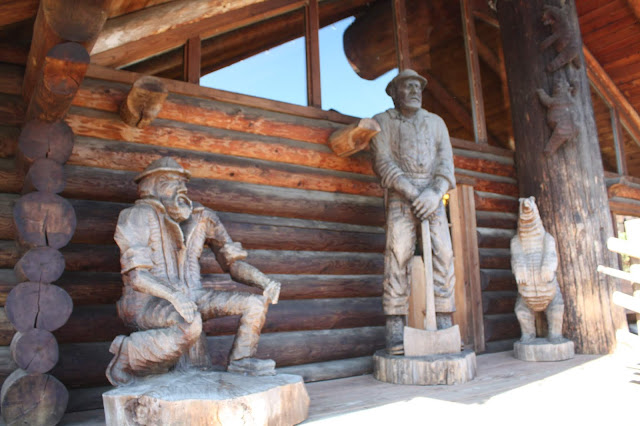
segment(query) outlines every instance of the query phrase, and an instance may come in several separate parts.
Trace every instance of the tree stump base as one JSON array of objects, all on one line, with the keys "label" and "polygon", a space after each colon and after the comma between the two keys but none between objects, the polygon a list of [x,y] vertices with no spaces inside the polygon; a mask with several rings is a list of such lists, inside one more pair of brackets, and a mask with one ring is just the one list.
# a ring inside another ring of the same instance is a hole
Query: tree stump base
[{"label": "tree stump base", "polygon": [[134,384],[116,388],[103,394],[106,422],[107,426],[131,426],[143,424],[166,425],[182,424],[195,425],[245,424],[250,425],[293,425],[303,421],[308,417],[309,398],[301,376],[282,374],[273,376],[251,377],[233,373],[191,370],[186,372],[175,372],[138,379]]},{"label": "tree stump base", "polygon": [[449,385],[466,383],[476,377],[476,356],[474,351],[466,350],[458,353],[420,356],[398,356],[388,355],[384,349],[376,352],[373,357],[374,363],[374,378],[381,381],[395,384],[416,385],[434,385],[445,384]]},{"label": "tree stump base", "polygon": [[560,343],[553,343],[545,338],[537,338],[530,342],[524,343],[519,341],[514,344],[514,357],[520,360],[534,362],[547,362],[568,360],[575,356],[574,347],[574,342],[564,338]]}]

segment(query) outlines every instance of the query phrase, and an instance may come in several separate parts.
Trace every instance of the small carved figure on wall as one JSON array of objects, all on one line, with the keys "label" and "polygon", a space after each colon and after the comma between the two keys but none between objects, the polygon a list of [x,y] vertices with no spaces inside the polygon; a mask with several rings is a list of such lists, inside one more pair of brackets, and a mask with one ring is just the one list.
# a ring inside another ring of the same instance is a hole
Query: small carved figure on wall
[{"label": "small carved figure on wall", "polygon": [[[122,335],[115,337],[110,350],[114,355],[106,373],[109,380],[115,386],[131,383],[136,377],[166,372],[177,365],[207,367],[211,364],[202,325],[209,318],[228,315],[241,315],[239,327],[231,351],[228,371],[259,375],[274,374],[274,361],[254,358],[269,303],[277,303],[281,285],[242,260],[247,257],[247,253],[238,242],[233,242],[215,212],[188,199],[186,184],[191,174],[168,156],[151,163],[135,180],[141,197],[133,206],[121,211],[114,237],[120,249],[124,287],[122,296],[117,305],[119,315],[127,325],[136,330],[129,336]],[[263,295],[240,292],[225,292],[202,288],[199,260],[205,244],[211,248],[223,270],[228,271],[234,280],[262,289]]]},{"label": "small carved figure on wall", "polygon": [[577,68],[581,67],[580,56],[581,45],[575,29],[571,25],[568,16],[564,8],[549,5],[545,5],[542,20],[544,25],[551,26],[552,34],[542,41],[541,46],[541,50],[545,50],[551,46],[554,45],[558,54],[547,66],[548,72],[553,72],[571,63]]},{"label": "small carved figure on wall", "polygon": [[574,98],[576,91],[576,87],[569,84],[563,76],[559,75],[554,79],[554,85],[551,97],[542,89],[537,90],[540,101],[547,109],[547,121],[552,130],[552,133],[544,149],[544,153],[548,155],[552,154],[564,143],[577,137],[579,130],[575,123],[574,111],[575,107]]},{"label": "small carved figure on wall", "polygon": [[[515,312],[521,327],[522,335],[520,342],[516,344],[516,351],[527,352],[523,349],[523,344],[533,344],[536,339],[536,329],[535,320],[536,312],[545,312],[548,325],[548,334],[541,344],[533,346],[531,357],[536,358],[526,360],[557,360],[543,358],[558,356],[558,348],[565,352],[570,349],[564,346],[570,346],[571,358],[573,353],[573,343],[563,338],[562,333],[564,302],[556,276],[556,272],[558,265],[558,257],[554,238],[544,229],[534,197],[520,198],[517,234],[511,239],[511,262],[518,289],[518,294],[515,308]],[[548,343],[559,346],[551,351],[546,347]],[[559,359],[567,359],[561,355]],[[517,354],[518,358],[524,359]]]}]

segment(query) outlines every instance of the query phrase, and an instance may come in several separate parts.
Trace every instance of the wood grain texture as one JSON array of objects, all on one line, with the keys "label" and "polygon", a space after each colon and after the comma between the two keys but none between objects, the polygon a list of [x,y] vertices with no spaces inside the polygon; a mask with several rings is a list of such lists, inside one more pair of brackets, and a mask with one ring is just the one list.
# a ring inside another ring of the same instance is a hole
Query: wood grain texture
[{"label": "wood grain texture", "polygon": [[15,276],[19,282],[28,281],[34,282],[49,283],[56,281],[63,274],[65,263],[64,258],[58,250],[50,247],[36,247],[26,252],[15,265],[14,270]]},{"label": "wood grain texture", "polygon": [[[65,324],[70,315],[73,308],[73,302],[67,293],[59,287],[49,284],[25,282],[14,287],[7,297],[5,307],[6,317],[16,330],[24,332],[34,328],[52,331],[56,330]],[[14,334],[10,330],[9,335]]]},{"label": "wood grain texture", "polygon": [[68,392],[62,383],[53,376],[42,374],[30,374],[21,369],[17,369],[4,381],[0,398],[0,405],[4,421],[8,424],[57,424],[64,414],[68,399]]},{"label": "wood grain texture", "polygon": [[35,328],[24,332],[16,332],[11,342],[10,347],[11,354],[18,367],[30,374],[43,374],[49,371],[54,367],[58,360],[58,345],[54,336],[48,331],[41,329]]},{"label": "wood grain texture", "polygon": [[25,169],[31,165],[35,160],[46,158],[53,160],[60,164],[64,164],[69,158],[72,152],[74,141],[74,135],[72,129],[65,123],[61,121],[53,123],[48,123],[41,120],[29,120],[25,125],[20,134],[18,145],[22,162]]},{"label": "wood grain texture", "polygon": [[[612,256],[601,242],[613,234],[593,111],[590,100],[589,85],[585,65],[578,69],[563,69],[564,74],[571,73],[580,88],[577,95],[575,114],[580,133],[576,141],[564,145],[552,156],[543,156],[541,140],[548,140],[551,130],[545,124],[545,112],[543,106],[534,97],[536,89],[542,88],[549,94],[554,77],[546,72],[546,66],[557,54],[550,49],[541,53],[538,41],[548,36],[548,31],[540,22],[544,4],[561,5],[560,1],[547,2],[533,1],[498,2],[498,17],[500,24],[510,91],[514,134],[518,147],[516,158],[520,194],[535,195],[545,228],[553,235],[558,246],[559,267],[558,278],[565,302],[565,320],[563,334],[575,342],[577,353],[607,353],[615,348],[615,330],[621,328],[624,320],[621,310],[613,306],[610,298],[613,282],[595,272],[598,264],[613,264]],[[566,3],[565,8],[571,28],[579,28],[574,3]],[[577,30],[574,36],[581,37]]]},{"label": "wood grain texture", "polygon": [[57,195],[38,191],[20,197],[16,202],[13,211],[17,240],[25,247],[31,248],[48,246],[57,249],[64,247],[71,239],[76,229],[76,216],[73,208],[67,200]]}]

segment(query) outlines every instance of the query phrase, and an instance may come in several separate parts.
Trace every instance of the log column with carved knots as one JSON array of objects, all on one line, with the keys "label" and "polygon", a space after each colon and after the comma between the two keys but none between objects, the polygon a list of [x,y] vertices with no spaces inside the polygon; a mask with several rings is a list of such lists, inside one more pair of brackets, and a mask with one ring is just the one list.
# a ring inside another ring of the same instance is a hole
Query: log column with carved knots
[{"label": "log column with carved knots", "polygon": [[46,56],[27,110],[27,121],[20,135],[17,167],[24,175],[23,195],[15,204],[13,212],[18,244],[23,254],[13,269],[20,283],[8,295],[5,306],[6,315],[17,331],[11,343],[11,354],[18,367],[4,382],[0,396],[2,415],[7,424],[22,424],[45,425],[56,424],[65,412],[69,394],[62,383],[48,373],[58,362],[58,345],[52,332],[64,325],[71,314],[73,303],[66,291],[53,284],[64,272],[65,260],[59,250],[71,240],[76,227],[76,215],[70,203],[59,195],[64,190],[65,182],[63,164],[70,158],[75,134],[63,120],[88,67],[89,56],[84,47],[76,43],[63,43],[52,48]]}]

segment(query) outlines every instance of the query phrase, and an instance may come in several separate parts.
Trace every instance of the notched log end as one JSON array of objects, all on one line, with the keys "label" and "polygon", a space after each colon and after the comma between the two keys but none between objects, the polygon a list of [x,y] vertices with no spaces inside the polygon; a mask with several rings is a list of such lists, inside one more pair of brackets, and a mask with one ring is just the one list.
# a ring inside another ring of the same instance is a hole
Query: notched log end
[{"label": "notched log end", "polygon": [[164,84],[160,79],[150,76],[146,76],[137,80],[134,84],[131,90],[121,105],[120,110],[120,116],[125,123],[133,127],[143,128],[150,124],[156,117],[160,111],[165,100],[168,95],[168,90]]},{"label": "notched log end", "polygon": [[330,136],[329,145],[336,154],[341,157],[347,157],[367,148],[370,142],[371,138],[381,131],[380,126],[375,120],[368,118],[364,118],[357,122],[336,131]]}]

